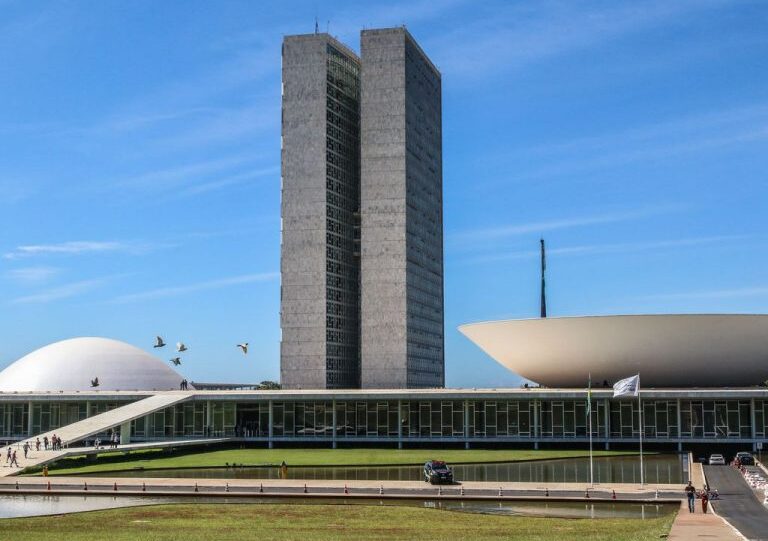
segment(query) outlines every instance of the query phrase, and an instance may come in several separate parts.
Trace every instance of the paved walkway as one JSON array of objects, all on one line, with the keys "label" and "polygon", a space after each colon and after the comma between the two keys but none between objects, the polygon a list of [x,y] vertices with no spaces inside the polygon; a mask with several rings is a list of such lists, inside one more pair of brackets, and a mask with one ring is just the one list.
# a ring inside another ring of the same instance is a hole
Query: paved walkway
[{"label": "paved walkway", "polygon": [[691,541],[703,539],[722,541],[743,541],[743,537],[732,527],[720,517],[713,513],[702,514],[699,500],[697,500],[696,512],[691,514],[688,510],[687,501],[683,500],[668,537],[668,541]]},{"label": "paved walkway", "polygon": [[[42,433],[22,441],[0,448],[0,459],[5,463],[8,446],[17,451],[17,459],[20,467],[38,466],[63,457],[71,453],[65,448],[70,445],[81,441],[91,436],[106,432],[110,429],[144,416],[148,414],[186,400],[193,396],[193,392],[173,391],[152,396],[82,420],[46,433]],[[33,451],[37,437],[42,442],[46,436],[50,441],[54,433],[60,438],[65,449],[57,451],[49,451],[30,452],[28,457],[24,460],[22,446],[26,440]],[[0,469],[0,477],[14,474],[12,469]]]},{"label": "paved walkway", "polygon": [[737,469],[727,466],[705,466],[704,471],[711,490],[717,490],[721,498],[712,502],[717,513],[733,525],[745,537],[751,541],[768,540],[768,509],[757,498],[754,491],[745,481],[743,476]]},{"label": "paved walkway", "polygon": [[511,483],[467,482],[462,484],[433,486],[419,481],[362,481],[279,479],[247,479],[135,478],[53,476],[47,477],[0,478],[0,493],[12,493],[85,494],[108,494],[182,496],[246,496],[330,498],[413,499],[500,500],[608,502],[625,501],[660,503],[678,502],[683,487],[675,485],[659,486],[666,489],[657,493],[656,487],[641,488],[635,485],[623,484],[605,485],[590,491],[587,500],[584,485],[572,483],[554,483],[546,486],[533,483]]},{"label": "paved walkway", "polygon": [[102,446],[98,449],[91,447],[68,447],[59,451],[40,451],[30,450],[26,459],[23,454],[22,443],[18,442],[8,446],[17,451],[17,458],[20,467],[11,467],[6,464],[6,448],[3,448],[0,470],[0,479],[16,475],[26,467],[39,466],[70,456],[90,455],[109,452],[127,452],[145,449],[161,449],[222,443],[230,440],[230,438],[202,438],[198,439],[189,439],[139,443],[119,445],[113,449]]}]

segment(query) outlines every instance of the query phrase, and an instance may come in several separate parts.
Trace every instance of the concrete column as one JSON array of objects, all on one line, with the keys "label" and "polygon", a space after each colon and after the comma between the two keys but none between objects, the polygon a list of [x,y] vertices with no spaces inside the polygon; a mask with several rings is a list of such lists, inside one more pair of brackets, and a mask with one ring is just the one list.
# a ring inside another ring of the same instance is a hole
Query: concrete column
[{"label": "concrete column", "polygon": [[87,418],[90,417],[90,401],[86,401],[86,413],[85,417]]},{"label": "concrete column", "polygon": [[465,449],[470,449],[469,432],[470,419],[469,412],[469,400],[464,400],[464,429],[465,445]]},{"label": "concrete column", "polygon": [[752,449],[753,453],[757,451],[756,426],[755,410],[756,406],[754,397],[750,401],[750,423],[751,429]]},{"label": "concrete column", "polygon": [[32,401],[28,402],[28,408],[27,429],[27,437],[33,436],[33,404]]},{"label": "concrete column", "polygon": [[397,404],[398,412],[398,449],[402,449],[403,447],[402,421],[403,419],[402,400],[398,400],[398,406]]},{"label": "concrete column", "polygon": [[213,421],[212,404],[210,400],[206,400],[206,420],[204,434],[207,436],[212,436],[213,426]]},{"label": "concrete column", "polygon": [[336,403],[335,398],[332,402],[332,448],[335,449],[337,448],[337,443],[336,439],[337,433],[337,426]]},{"label": "concrete column", "polygon": [[534,408],[534,435],[533,433],[534,441],[534,449],[538,450],[539,446],[538,438],[540,433],[539,426],[539,400],[535,399],[533,402]]},{"label": "concrete column", "polygon": [[[130,439],[131,423],[130,421],[122,424],[120,428],[120,444],[124,445],[130,443]],[[145,436],[146,438],[146,431]]]},{"label": "concrete column", "polygon": [[678,452],[682,452],[683,447],[682,446],[683,442],[682,441],[682,429],[681,422],[682,418],[681,411],[681,401],[679,398],[676,400],[677,406],[677,428]]},{"label": "concrete column", "polygon": [[271,450],[274,446],[273,439],[273,401],[269,399],[268,404],[268,446]]},{"label": "concrete column", "polygon": [[610,399],[605,398],[604,401],[604,418],[605,442],[605,450],[609,450],[610,448]]}]

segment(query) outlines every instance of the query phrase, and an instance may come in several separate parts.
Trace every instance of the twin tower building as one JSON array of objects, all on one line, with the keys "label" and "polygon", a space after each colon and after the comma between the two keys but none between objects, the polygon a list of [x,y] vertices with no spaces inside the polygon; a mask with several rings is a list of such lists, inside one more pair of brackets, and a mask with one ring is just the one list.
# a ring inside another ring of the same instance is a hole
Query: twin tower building
[{"label": "twin tower building", "polygon": [[361,31],[360,56],[326,33],[285,36],[282,48],[282,96],[281,383],[285,389],[418,388],[444,387],[444,350],[441,75],[405,27]]}]

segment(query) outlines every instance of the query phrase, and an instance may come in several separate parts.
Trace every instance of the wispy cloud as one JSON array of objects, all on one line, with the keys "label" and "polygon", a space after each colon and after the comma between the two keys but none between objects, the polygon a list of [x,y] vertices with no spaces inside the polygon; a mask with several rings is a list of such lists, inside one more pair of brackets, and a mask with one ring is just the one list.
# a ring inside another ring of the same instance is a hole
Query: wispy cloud
[{"label": "wispy cloud", "polygon": [[461,243],[493,240],[529,234],[538,234],[550,231],[602,224],[630,221],[670,212],[681,211],[684,207],[680,205],[661,205],[658,206],[607,213],[531,222],[519,224],[504,225],[459,232],[449,235],[449,240]]},{"label": "wispy cloud", "polygon": [[163,247],[168,247],[168,244],[119,241],[69,241],[61,243],[47,244],[25,245],[18,246],[13,250],[4,254],[3,258],[13,260],[37,256],[58,255],[66,255],[70,256],[100,253],[120,252],[134,254],[142,254]]},{"label": "wispy cloud", "polygon": [[237,155],[208,160],[195,162],[157,170],[151,171],[115,182],[114,185],[119,187],[140,188],[153,188],[157,189],[172,188],[182,185],[191,178],[223,171],[254,161],[254,155]]},{"label": "wispy cloud", "polygon": [[60,269],[52,267],[39,267],[28,267],[9,270],[5,273],[7,277],[15,281],[25,284],[36,284],[50,280],[60,272]]},{"label": "wispy cloud", "polygon": [[16,298],[10,301],[13,304],[41,304],[63,299],[74,297],[91,291],[101,287],[112,278],[108,278],[102,278],[79,281],[55,287],[33,294]]},{"label": "wispy cloud", "polygon": [[217,279],[180,286],[166,287],[130,294],[119,296],[113,300],[117,303],[125,303],[151,300],[160,298],[173,297],[207,290],[211,290],[253,283],[271,281],[275,280],[279,278],[279,273],[275,272],[250,274]]},{"label": "wispy cloud", "polygon": [[[742,147],[748,144],[764,144],[768,139],[768,102],[758,102],[727,109],[707,110],[632,128],[567,140],[521,147],[500,153],[494,153],[484,156],[485,163],[503,170],[510,162],[517,165],[516,171],[497,175],[504,183],[562,176],[587,171],[606,171],[613,167],[664,160],[688,154],[701,154],[711,151],[720,152]],[[485,187],[490,188],[502,181],[495,181]]]},{"label": "wispy cloud", "polygon": [[687,292],[659,294],[651,295],[642,297],[642,299],[651,300],[699,300],[740,298],[751,297],[763,297],[768,296],[768,286],[753,286],[748,287],[728,289],[706,290]]},{"label": "wispy cloud", "polygon": [[[547,257],[558,256],[575,256],[620,253],[629,253],[691,247],[707,245],[717,245],[752,238],[748,235],[722,235],[713,236],[628,243],[619,243],[573,246],[567,247],[549,248],[547,252]],[[483,256],[472,257],[461,259],[461,263],[472,264],[524,259],[533,259],[540,256],[540,252],[536,250],[523,250],[501,253],[496,253]]]},{"label": "wispy cloud", "polygon": [[694,13],[731,4],[726,0],[686,0],[675,2],[656,0],[621,4],[611,3],[591,4],[583,2],[539,2],[529,5],[517,3],[479,4],[472,22],[457,26],[451,31],[443,33],[428,43],[428,48],[434,51],[443,68],[450,73],[476,78],[478,72],[489,70],[496,72],[524,67],[529,64],[556,56],[586,49],[650,28],[668,24],[690,16]]},{"label": "wispy cloud", "polygon": [[181,191],[178,195],[185,196],[192,196],[219,190],[243,183],[252,180],[266,176],[278,174],[280,170],[279,166],[275,166],[248,171],[238,174],[223,177],[209,182],[205,182],[192,186]]}]

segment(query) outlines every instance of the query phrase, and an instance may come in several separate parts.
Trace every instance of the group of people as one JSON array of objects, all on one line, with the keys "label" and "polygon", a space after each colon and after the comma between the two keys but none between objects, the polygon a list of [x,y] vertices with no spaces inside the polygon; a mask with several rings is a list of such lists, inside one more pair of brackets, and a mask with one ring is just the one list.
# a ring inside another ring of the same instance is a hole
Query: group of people
[{"label": "group of people", "polygon": [[180,384],[180,390],[188,390],[188,381],[185,379],[183,379]]},{"label": "group of people", "polygon": [[[44,436],[43,440],[44,450],[49,450],[49,445],[51,450],[61,450],[63,447],[61,438],[54,434],[53,434],[49,442],[48,436]],[[39,451],[39,439],[38,437],[36,444]]]},{"label": "group of people", "polygon": [[7,449],[7,453],[5,465],[6,464],[7,466],[10,461],[10,467],[17,466],[15,467],[20,467],[17,460],[17,452],[16,450],[12,450],[10,446]]},{"label": "group of people", "polygon": [[709,486],[705,484],[704,487],[701,491],[697,491],[690,480],[685,489],[689,511],[694,514],[695,510],[695,501],[697,497],[701,500],[702,512],[706,514],[710,499],[720,499],[717,491],[710,490]]},{"label": "group of people", "polygon": [[[100,437],[96,437],[93,441],[93,445],[95,449],[103,448],[104,444],[109,448],[117,448],[120,442],[120,435],[116,431],[112,430],[106,441],[102,441]],[[87,447],[89,444],[89,440],[84,440]]]}]

